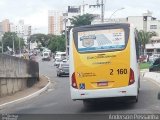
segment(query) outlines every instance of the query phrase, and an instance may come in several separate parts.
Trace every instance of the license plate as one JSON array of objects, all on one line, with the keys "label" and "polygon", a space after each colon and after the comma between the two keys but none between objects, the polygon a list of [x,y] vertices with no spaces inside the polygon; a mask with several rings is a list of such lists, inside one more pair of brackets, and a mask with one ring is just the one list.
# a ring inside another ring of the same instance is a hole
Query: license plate
[{"label": "license plate", "polygon": [[98,81],[97,86],[108,86],[108,82],[99,82]]}]

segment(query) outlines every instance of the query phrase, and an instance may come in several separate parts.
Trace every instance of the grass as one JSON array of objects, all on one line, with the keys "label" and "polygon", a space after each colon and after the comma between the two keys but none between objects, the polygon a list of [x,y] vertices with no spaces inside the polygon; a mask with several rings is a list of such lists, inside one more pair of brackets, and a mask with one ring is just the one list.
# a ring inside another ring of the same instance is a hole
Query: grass
[{"label": "grass", "polygon": [[151,63],[147,62],[148,63],[139,63],[140,67],[140,69],[148,69],[150,67]]}]

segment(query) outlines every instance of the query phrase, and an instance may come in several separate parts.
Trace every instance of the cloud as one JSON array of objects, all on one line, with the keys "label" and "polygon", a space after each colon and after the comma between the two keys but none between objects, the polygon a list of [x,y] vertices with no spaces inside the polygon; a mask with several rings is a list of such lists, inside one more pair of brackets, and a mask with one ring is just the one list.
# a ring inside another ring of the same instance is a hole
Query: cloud
[{"label": "cloud", "polygon": [[32,28],[37,31],[34,32],[41,31],[39,30],[43,28],[43,32],[47,33],[48,27],[48,10],[44,9],[36,13],[32,14],[29,16],[22,18],[24,19],[26,24],[28,24],[32,25]]}]

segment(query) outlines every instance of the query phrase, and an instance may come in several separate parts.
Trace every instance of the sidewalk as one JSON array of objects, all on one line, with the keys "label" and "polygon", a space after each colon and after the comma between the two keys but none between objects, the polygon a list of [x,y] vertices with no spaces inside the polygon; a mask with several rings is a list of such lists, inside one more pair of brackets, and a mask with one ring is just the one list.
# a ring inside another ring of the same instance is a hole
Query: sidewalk
[{"label": "sidewalk", "polygon": [[33,97],[40,94],[42,92],[46,90],[47,88],[48,85],[49,87],[50,82],[48,78],[44,76],[40,76],[40,81],[34,85],[34,86],[30,88],[26,88],[25,90],[21,91],[18,92],[14,94],[9,96],[3,97],[0,98],[0,107],[14,102],[14,101],[16,102],[29,98]]},{"label": "sidewalk", "polygon": [[141,75],[144,77],[149,78],[158,83],[159,85],[160,83],[160,73],[154,72],[149,72],[149,70],[145,69],[143,70],[141,70]]}]

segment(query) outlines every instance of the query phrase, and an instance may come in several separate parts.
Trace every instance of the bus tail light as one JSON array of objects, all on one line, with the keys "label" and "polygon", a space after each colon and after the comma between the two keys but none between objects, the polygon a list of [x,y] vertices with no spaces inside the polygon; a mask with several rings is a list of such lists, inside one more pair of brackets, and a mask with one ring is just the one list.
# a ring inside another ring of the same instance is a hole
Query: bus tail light
[{"label": "bus tail light", "polygon": [[134,71],[130,68],[130,72],[129,81],[129,85],[133,84],[135,81],[134,75]]},{"label": "bus tail light", "polygon": [[78,88],[77,85],[76,80],[75,71],[72,75],[72,87],[77,89]]}]

